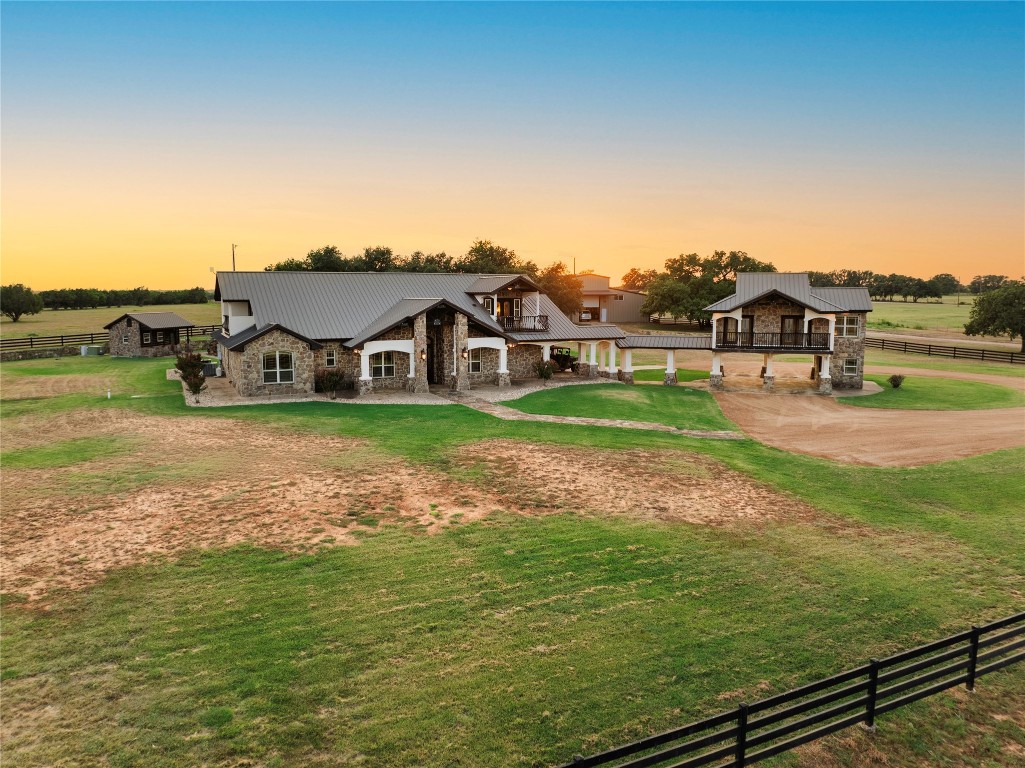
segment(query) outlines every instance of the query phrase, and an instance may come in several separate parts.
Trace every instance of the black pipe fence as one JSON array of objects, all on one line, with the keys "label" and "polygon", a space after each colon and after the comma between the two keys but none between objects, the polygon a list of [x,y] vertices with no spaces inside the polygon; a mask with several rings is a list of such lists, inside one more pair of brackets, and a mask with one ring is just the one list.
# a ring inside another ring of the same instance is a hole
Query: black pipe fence
[{"label": "black pipe fence", "polygon": [[874,659],[859,667],[750,704],[742,703],[736,709],[587,757],[577,756],[562,768],[587,768],[613,765],[617,768],[696,768],[703,765],[718,768],[742,768],[860,723],[874,729],[876,717],[963,683],[970,692],[978,678],[1025,659],[1025,612],[878,660]]},{"label": "black pipe fence", "polygon": [[[103,344],[109,342],[109,331],[99,331],[90,333],[68,334],[40,337],[41,336],[7,339],[0,339],[0,352],[4,351],[53,348],[69,346]],[[194,338],[208,336],[215,330],[221,329],[221,324],[203,326],[197,326],[181,329],[181,335],[186,342]]]},{"label": "black pipe fence", "polygon": [[939,345],[868,337],[864,340],[866,347],[910,353],[959,359],[1001,362],[1006,362],[1014,364],[1025,364],[1025,353],[1020,353],[1003,350],[995,350]]}]

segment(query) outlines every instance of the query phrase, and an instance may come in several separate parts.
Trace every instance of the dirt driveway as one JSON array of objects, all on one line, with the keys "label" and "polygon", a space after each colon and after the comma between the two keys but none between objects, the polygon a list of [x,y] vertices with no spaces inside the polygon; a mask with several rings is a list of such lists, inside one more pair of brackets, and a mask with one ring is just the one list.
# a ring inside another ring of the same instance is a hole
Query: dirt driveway
[{"label": "dirt driveway", "polygon": [[961,411],[912,411],[860,408],[841,404],[830,398],[807,395],[780,395],[756,393],[722,393],[715,396],[724,413],[746,433],[761,442],[788,451],[822,457],[843,462],[879,466],[913,466],[968,457],[996,450],[1025,445],[1025,408]]}]

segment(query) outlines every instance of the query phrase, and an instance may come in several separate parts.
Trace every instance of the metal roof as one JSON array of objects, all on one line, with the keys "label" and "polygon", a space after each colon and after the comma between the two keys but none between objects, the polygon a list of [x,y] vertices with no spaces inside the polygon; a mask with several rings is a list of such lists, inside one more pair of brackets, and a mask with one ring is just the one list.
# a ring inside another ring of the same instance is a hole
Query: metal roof
[{"label": "metal roof", "polygon": [[691,336],[676,334],[653,334],[649,335],[629,335],[616,341],[617,347],[624,349],[662,349],[666,350],[685,349],[712,349],[711,336]]},{"label": "metal roof", "polygon": [[107,330],[126,317],[130,317],[141,325],[154,330],[171,329],[191,327],[196,327],[193,323],[172,312],[142,312],[138,313],[125,313],[103,327]]},{"label": "metal roof", "polygon": [[737,277],[735,293],[706,307],[707,312],[729,312],[741,307],[746,306],[775,293],[820,313],[832,313],[848,311],[871,311],[871,304],[866,288],[811,287],[807,273],[740,273]]},{"label": "metal roof", "polygon": [[367,333],[373,326],[379,333],[412,315],[410,301],[444,302],[496,335],[520,341],[561,341],[622,338],[623,334],[616,326],[579,326],[571,322],[546,294],[541,293],[536,307],[532,297],[524,298],[521,306],[524,315],[548,315],[549,331],[504,331],[470,292],[482,285],[509,285],[522,275],[496,276],[452,273],[226,272],[219,272],[214,297],[227,301],[249,301],[257,326],[277,324],[307,338],[323,340],[347,340],[350,347],[370,339]]},{"label": "metal roof", "polygon": [[303,336],[279,324],[266,324],[259,327],[254,326],[246,329],[229,337],[223,337],[219,340],[228,350],[242,350],[250,342],[274,330],[279,330],[309,344],[310,349],[320,349],[322,345],[313,340]]},{"label": "metal roof", "polygon": [[518,281],[522,282],[530,286],[530,290],[540,290],[540,287],[527,276],[516,274],[511,274],[507,275],[498,275],[478,276],[478,278],[470,287],[466,289],[466,292],[477,295],[484,294],[494,294],[504,289],[508,286]]}]

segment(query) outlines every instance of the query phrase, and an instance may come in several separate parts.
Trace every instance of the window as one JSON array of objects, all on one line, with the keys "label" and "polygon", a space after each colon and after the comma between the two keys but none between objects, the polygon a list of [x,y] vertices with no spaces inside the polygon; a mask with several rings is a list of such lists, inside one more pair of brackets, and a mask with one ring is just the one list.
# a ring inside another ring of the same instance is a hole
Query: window
[{"label": "window", "polygon": [[521,317],[521,299],[515,298],[513,301],[513,317],[517,318]]},{"label": "window", "polygon": [[469,373],[478,373],[482,372],[481,352],[481,348],[469,349],[469,355],[468,359],[469,363]]},{"label": "window", "polygon": [[493,314],[494,308],[494,301],[492,297],[485,297],[483,300],[483,305],[486,311]]},{"label": "window", "polygon": [[263,354],[263,383],[292,383],[294,379],[293,355],[289,352],[269,352]]},{"label": "window", "polygon": [[844,360],[843,367],[843,375],[857,375],[859,372],[859,360],[856,358],[848,358]]},{"label": "window", "polygon": [[164,334],[161,330],[156,333],[156,339],[158,343],[160,343],[164,341]]},{"label": "window", "polygon": [[336,351],[332,349],[325,350],[325,363],[326,367],[331,368],[336,367]]},{"label": "window", "polygon": [[625,297],[621,294],[616,294],[612,297],[614,301],[623,301]]},{"label": "window", "polygon": [[130,343],[130,335],[126,334],[122,336],[122,343],[126,344]]},{"label": "window", "polygon": [[371,374],[372,378],[386,378],[395,376],[395,368],[393,352],[389,351],[372,354],[370,360]]},{"label": "window", "polygon": [[142,344],[151,344],[151,334],[148,332],[143,332],[142,337]]},{"label": "window", "polygon": [[836,320],[836,328],[835,335],[839,337],[857,337],[859,334],[859,316],[839,316]]}]

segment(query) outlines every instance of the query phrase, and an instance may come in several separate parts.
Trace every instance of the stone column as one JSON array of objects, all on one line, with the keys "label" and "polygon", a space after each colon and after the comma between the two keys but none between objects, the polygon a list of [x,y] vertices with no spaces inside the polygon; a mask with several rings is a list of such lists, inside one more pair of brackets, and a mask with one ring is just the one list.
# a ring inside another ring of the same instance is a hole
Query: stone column
[{"label": "stone column", "polygon": [[677,381],[675,359],[675,350],[667,350],[667,360],[664,378],[664,385],[669,386],[674,386],[678,383]]},{"label": "stone column", "polygon": [[466,315],[457,312],[455,315],[454,338],[455,371],[450,382],[451,389],[457,391],[469,391],[468,359],[463,356],[463,351],[468,347],[468,328]]},{"label": "stone column", "polygon": [[710,374],[710,389],[720,391],[724,389],[721,359],[721,355],[717,353],[713,353],[712,360],[712,364]]},{"label": "stone column", "polygon": [[357,391],[359,395],[367,394],[373,391],[373,383],[370,370],[370,356],[360,350],[359,353],[361,374],[357,384]]},{"label": "stone column", "polygon": [[429,391],[426,361],[427,347],[427,332],[426,313],[421,313],[414,318],[413,331],[414,350],[410,364],[410,390],[414,393],[421,394]]},{"label": "stone column", "polygon": [[830,371],[831,359],[831,355],[823,355],[821,358],[821,365],[819,377],[819,385],[818,389],[819,393],[827,395],[832,394],[831,375]]},{"label": "stone column", "polygon": [[773,391],[774,387],[773,356],[772,354],[766,354],[764,357],[764,361],[765,373],[763,377],[763,390],[769,392]]},{"label": "stone column", "polygon": [[504,345],[499,348],[499,364],[497,372],[497,386],[502,387],[511,386],[511,378],[508,369],[508,346]]},{"label": "stone column", "polygon": [[626,384],[634,384],[634,373],[632,363],[632,349],[625,349],[623,353],[623,363],[619,375],[619,379]]}]

